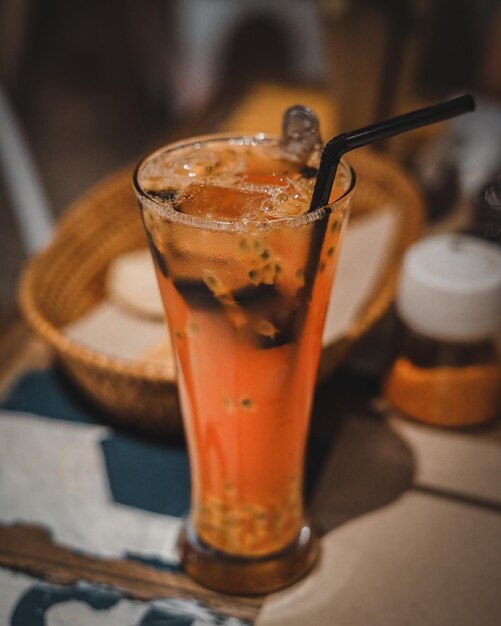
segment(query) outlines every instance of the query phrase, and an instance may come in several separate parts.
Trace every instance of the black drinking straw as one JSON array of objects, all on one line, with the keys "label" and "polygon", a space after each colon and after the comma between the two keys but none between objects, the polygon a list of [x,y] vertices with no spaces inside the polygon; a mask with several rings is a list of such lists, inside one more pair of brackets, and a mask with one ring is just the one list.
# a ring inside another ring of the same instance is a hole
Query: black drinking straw
[{"label": "black drinking straw", "polygon": [[473,97],[468,94],[427,107],[358,129],[341,134],[333,138],[326,144],[321,157],[319,169],[309,210],[310,212],[328,204],[338,165],[342,156],[352,150],[417,128],[448,119],[475,109],[475,103]]}]

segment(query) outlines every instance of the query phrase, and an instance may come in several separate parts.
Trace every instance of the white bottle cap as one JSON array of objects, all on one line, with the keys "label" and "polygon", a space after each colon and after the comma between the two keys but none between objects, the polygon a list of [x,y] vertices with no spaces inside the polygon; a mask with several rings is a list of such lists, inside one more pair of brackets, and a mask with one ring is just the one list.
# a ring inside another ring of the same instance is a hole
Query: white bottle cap
[{"label": "white bottle cap", "polygon": [[501,250],[495,245],[470,236],[454,234],[430,236],[413,245],[407,253],[404,260],[396,302],[399,315],[408,326],[426,336],[441,340],[464,341],[479,340],[494,336],[501,331]]}]

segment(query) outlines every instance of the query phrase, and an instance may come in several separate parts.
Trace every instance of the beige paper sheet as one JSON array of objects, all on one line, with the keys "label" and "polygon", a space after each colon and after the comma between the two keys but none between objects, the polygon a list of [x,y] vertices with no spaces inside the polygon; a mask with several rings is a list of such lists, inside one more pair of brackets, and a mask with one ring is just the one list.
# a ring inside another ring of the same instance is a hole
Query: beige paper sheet
[{"label": "beige paper sheet", "polygon": [[399,626],[403,625],[442,626],[497,626],[501,612],[500,576],[501,528],[498,514],[418,493],[408,492],[389,506],[354,520],[328,533],[322,540],[322,558],[316,570],[295,586],[270,596],[265,602],[255,626],[303,626],[308,623],[317,626]]}]

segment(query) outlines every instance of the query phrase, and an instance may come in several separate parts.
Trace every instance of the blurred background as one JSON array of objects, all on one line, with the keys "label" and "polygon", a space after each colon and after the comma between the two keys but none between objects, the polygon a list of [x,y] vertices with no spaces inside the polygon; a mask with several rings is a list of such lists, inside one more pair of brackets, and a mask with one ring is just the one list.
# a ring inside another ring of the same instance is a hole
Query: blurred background
[{"label": "blurred background", "polygon": [[479,102],[479,114],[457,126],[434,128],[379,146],[400,161],[418,179],[427,199],[430,221],[444,218],[462,203],[474,203],[483,189],[501,173],[501,0],[215,0],[73,0],[0,0],[0,325],[5,325],[15,312],[16,282],[25,259],[45,241],[52,224],[71,202],[106,175],[130,165],[152,149],[175,138],[237,126],[254,115],[256,130],[279,131],[280,111],[297,99],[320,109],[325,139],[329,133],[352,129],[466,90],[473,91]]}]

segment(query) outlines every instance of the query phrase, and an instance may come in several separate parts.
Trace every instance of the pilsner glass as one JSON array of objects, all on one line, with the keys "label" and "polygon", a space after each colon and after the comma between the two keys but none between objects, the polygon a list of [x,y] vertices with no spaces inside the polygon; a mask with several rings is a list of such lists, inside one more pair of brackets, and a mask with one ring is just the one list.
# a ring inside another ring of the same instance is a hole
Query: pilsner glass
[{"label": "pilsner glass", "polygon": [[[191,506],[179,543],[182,561],[186,571],[205,586],[232,593],[255,594],[276,590],[297,580],[312,567],[318,552],[318,543],[304,516],[302,492],[305,444],[320,351],[323,326],[340,245],[355,184],[354,172],[342,162],[330,205],[307,213],[312,186],[311,167],[298,170],[275,155],[277,143],[274,138],[218,135],[184,141],[164,147],[139,163],[134,180],[176,355],[179,394],[190,461],[192,493]],[[248,209],[244,217],[238,215],[242,202]]]}]

